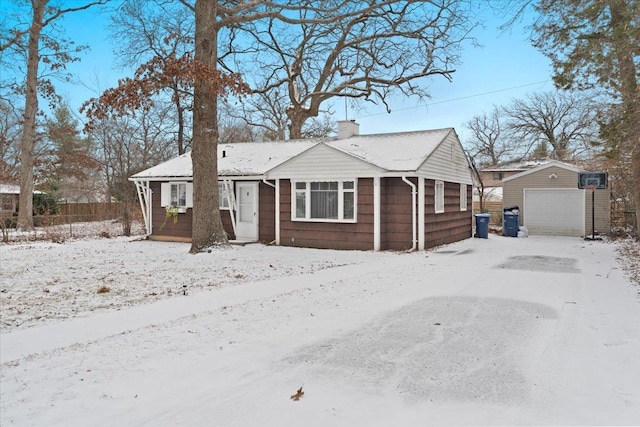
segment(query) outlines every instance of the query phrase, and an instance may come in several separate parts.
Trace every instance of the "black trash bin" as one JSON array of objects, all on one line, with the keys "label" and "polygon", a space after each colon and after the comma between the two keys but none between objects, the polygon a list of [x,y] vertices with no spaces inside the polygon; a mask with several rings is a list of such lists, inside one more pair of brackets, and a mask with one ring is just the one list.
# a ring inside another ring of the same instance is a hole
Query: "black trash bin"
[{"label": "black trash bin", "polygon": [[475,237],[488,239],[490,214],[475,214],[476,224],[476,232]]},{"label": "black trash bin", "polygon": [[510,237],[518,237],[519,225],[519,206],[511,206],[503,209],[503,235]]}]

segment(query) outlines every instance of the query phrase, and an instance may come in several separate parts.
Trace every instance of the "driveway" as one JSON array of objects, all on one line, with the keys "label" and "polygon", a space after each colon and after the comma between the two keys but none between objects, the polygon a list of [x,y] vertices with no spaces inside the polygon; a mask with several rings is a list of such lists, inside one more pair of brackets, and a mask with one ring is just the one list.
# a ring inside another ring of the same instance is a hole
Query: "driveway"
[{"label": "driveway", "polygon": [[[568,238],[533,237],[522,239],[492,236],[488,239],[471,239],[431,251],[408,254],[362,253],[344,265],[300,275],[263,280],[128,309],[0,335],[2,355],[1,419],[16,425],[223,425],[227,426],[282,425],[328,426],[443,425],[640,425],[640,304],[636,289],[624,278],[616,263],[612,244]],[[259,255],[275,263],[281,248],[264,248]],[[300,386],[306,392],[298,402],[289,398]]]}]

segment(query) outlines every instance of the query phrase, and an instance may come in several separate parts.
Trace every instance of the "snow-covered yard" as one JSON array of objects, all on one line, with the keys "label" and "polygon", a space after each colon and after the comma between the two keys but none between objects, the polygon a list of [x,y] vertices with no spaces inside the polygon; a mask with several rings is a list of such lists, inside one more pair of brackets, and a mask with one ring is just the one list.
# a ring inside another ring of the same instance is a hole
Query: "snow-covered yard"
[{"label": "snow-covered yard", "polygon": [[[412,253],[337,251],[246,245],[189,256],[187,244],[142,241],[137,238],[83,239],[57,244],[44,241],[0,246],[0,290],[2,323],[0,333],[0,425],[5,426],[208,426],[303,425],[307,426],[536,425],[640,425],[640,303],[637,286],[622,272],[613,243],[542,237],[516,239],[491,235],[489,239],[472,239],[432,251]],[[305,393],[298,402],[289,399],[301,386]]]}]

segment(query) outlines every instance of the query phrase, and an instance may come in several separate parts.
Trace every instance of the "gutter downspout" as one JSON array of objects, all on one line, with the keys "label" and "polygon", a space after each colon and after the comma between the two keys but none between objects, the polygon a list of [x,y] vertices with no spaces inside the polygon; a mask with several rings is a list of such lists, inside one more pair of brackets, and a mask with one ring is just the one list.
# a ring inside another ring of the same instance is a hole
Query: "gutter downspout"
[{"label": "gutter downspout", "polygon": [[416,210],[417,188],[415,184],[414,184],[406,178],[406,175],[402,175],[402,180],[412,188],[412,246],[411,251],[415,251],[417,247],[417,223],[416,214],[417,214]]},{"label": "gutter downspout", "polygon": [[[267,181],[265,177],[261,180],[265,184],[275,189],[275,229],[274,227],[275,233],[275,238],[271,243],[270,241],[269,245],[276,243],[275,244],[279,245],[279,190],[278,186]],[[276,183],[278,182],[276,179]]]}]

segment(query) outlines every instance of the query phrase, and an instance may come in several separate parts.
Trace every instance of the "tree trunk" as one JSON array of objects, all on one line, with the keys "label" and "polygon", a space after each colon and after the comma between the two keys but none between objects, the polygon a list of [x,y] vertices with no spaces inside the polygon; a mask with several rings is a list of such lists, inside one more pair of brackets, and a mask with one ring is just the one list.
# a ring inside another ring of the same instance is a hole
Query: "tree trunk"
[{"label": "tree trunk", "polygon": [[636,155],[635,158],[634,170],[635,188],[634,196],[635,202],[636,226],[636,239],[640,241],[640,155]]},{"label": "tree trunk", "polygon": [[[193,136],[192,162],[193,166],[193,216],[191,253],[201,252],[212,246],[225,245],[229,243],[222,224],[218,203],[217,147],[218,141],[217,106],[217,98],[207,80],[197,78],[194,87]],[[195,7],[195,60],[211,67],[217,67],[217,0],[196,0]]]},{"label": "tree trunk", "polygon": [[298,139],[302,139],[302,126],[304,122],[305,121],[296,117],[291,119],[289,126],[289,139],[294,140]]},{"label": "tree trunk", "polygon": [[130,203],[128,197],[123,200],[122,207],[122,222],[123,232],[124,236],[131,236],[131,217],[130,212],[131,208]]},{"label": "tree trunk", "polygon": [[622,134],[626,141],[622,141],[625,147],[622,151],[630,154],[632,169],[631,174],[634,186],[632,184],[636,216],[636,235],[640,240],[640,126],[637,121],[640,114],[640,88],[637,78],[637,70],[633,56],[637,49],[629,32],[632,27],[633,7],[625,1],[612,1],[610,5],[611,17],[611,25],[613,29],[613,43],[618,65],[618,79],[620,83],[620,90],[624,109],[622,125],[624,128]]},{"label": "tree trunk", "polygon": [[43,18],[47,0],[34,0],[32,21],[29,33],[28,52],[24,121],[24,127],[21,142],[20,186],[18,228],[27,229],[33,229],[33,192],[34,188],[33,175],[33,169],[34,163],[33,154],[36,138],[36,116],[38,109],[37,86],[39,59],[39,40],[42,29]]}]

